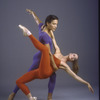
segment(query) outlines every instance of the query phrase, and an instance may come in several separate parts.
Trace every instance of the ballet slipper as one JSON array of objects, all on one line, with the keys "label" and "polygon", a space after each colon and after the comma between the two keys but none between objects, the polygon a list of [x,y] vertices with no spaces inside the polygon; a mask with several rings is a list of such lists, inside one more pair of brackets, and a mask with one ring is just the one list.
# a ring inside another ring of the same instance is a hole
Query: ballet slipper
[{"label": "ballet slipper", "polygon": [[21,25],[18,25],[21,30],[23,31],[23,35],[26,36],[32,35],[31,34],[31,32],[25,27]]},{"label": "ballet slipper", "polygon": [[28,100],[37,100],[37,97],[32,97]]},{"label": "ballet slipper", "polygon": [[37,97],[32,97],[35,99],[33,100],[37,100]]}]

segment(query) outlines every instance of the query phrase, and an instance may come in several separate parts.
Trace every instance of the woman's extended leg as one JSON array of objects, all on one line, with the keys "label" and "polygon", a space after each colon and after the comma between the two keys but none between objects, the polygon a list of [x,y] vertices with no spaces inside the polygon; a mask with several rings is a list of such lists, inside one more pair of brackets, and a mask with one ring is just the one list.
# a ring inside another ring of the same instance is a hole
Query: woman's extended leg
[{"label": "woman's extended leg", "polygon": [[[29,37],[36,48],[40,50],[42,53],[41,59],[40,63],[39,68],[33,71],[31,71],[25,74],[16,81],[17,86],[18,86],[27,96],[30,92],[28,88],[25,84],[26,83],[32,81],[33,79],[40,78],[46,78],[50,76],[52,74],[53,70],[50,65],[50,61],[49,52],[48,48],[42,44],[31,34],[30,33]],[[24,30],[23,28],[25,27],[21,28],[24,32]]]},{"label": "woman's extended leg", "polygon": [[[41,69],[40,73],[41,71],[42,73],[43,76],[43,73],[47,75],[48,74],[49,76],[49,72],[51,74],[50,72],[52,71],[53,73],[53,69],[54,68],[50,67],[50,62],[49,49],[39,41],[36,39],[28,29],[21,25],[19,25],[20,29],[24,30],[23,31],[24,34],[25,32],[25,36],[28,36],[32,42],[35,47],[36,48],[42,52],[42,54],[41,58],[39,69]],[[40,66],[44,66],[42,67],[40,67]],[[49,65],[48,67],[46,66]],[[45,60],[46,60],[46,61],[45,62]]]}]

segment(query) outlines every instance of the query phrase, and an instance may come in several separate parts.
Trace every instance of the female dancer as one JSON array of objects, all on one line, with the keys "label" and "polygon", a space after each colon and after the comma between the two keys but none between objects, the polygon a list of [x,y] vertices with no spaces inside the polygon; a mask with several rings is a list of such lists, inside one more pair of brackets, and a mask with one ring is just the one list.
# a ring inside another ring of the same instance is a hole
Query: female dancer
[{"label": "female dancer", "polygon": [[[27,12],[28,12],[33,15],[34,18],[36,22],[39,27],[39,41],[44,44],[46,45],[48,42],[51,46],[50,50],[51,49],[52,51],[52,40],[53,38],[52,39],[51,34],[50,30],[55,31],[57,27],[58,21],[58,17],[54,15],[51,15],[47,16],[46,21],[45,19],[45,24],[43,25],[41,20],[38,18],[34,12],[28,9],[27,8]],[[52,94],[55,86],[56,80],[56,76],[55,71],[50,77],[48,85],[48,98],[52,98]],[[41,52],[40,51],[36,53],[33,58],[33,63],[29,69],[28,72],[35,69],[39,67],[40,60],[41,56]],[[18,86],[16,86],[11,94],[9,95],[8,100],[13,100],[15,96],[15,95],[19,89]],[[42,34],[43,33],[45,34]]]},{"label": "female dancer", "polygon": [[[37,99],[33,98],[28,88],[25,84],[26,83],[31,81],[35,79],[44,79],[50,77],[54,71],[58,70],[57,69],[55,70],[56,67],[60,68],[65,69],[66,72],[74,78],[80,82],[87,85],[90,91],[93,92],[93,90],[91,86],[88,82],[84,80],[80,77],[76,75],[73,71],[71,71],[70,67],[62,60],[64,59],[60,59],[56,58],[58,57],[56,53],[56,57],[51,55],[49,44],[48,45],[47,43],[48,47],[40,43],[31,33],[28,29],[21,25],[19,25],[20,29],[22,29],[25,36],[28,36],[32,42],[35,47],[42,52],[41,59],[39,66],[39,68],[26,73],[27,74],[25,74],[18,79],[17,79],[16,83],[17,85],[23,92],[28,98],[30,100],[35,100]],[[70,60],[68,61],[73,61],[78,59],[78,56],[74,54],[68,54],[70,55],[66,56],[66,59]],[[53,59],[53,57],[55,62],[52,61]],[[52,63],[50,63],[50,59],[51,61]],[[51,57],[52,59],[49,58]]]}]

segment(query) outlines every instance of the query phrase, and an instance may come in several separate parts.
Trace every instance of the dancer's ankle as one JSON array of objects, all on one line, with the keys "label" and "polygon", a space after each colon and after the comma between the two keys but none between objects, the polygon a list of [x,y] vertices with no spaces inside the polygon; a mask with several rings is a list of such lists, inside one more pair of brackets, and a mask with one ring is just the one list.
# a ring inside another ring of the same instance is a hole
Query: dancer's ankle
[{"label": "dancer's ankle", "polygon": [[30,98],[32,98],[32,94],[30,93],[25,96],[27,96],[29,100],[33,100]]},{"label": "dancer's ankle", "polygon": [[27,33],[28,36],[32,35],[32,34],[29,30]]}]

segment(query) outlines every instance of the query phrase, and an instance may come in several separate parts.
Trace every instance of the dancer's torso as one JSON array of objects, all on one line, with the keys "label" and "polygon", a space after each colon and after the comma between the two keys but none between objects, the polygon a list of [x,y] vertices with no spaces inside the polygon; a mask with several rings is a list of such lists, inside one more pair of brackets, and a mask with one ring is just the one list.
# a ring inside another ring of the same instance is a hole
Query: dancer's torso
[{"label": "dancer's torso", "polygon": [[[39,41],[43,44],[49,44],[50,45],[50,49],[52,53],[52,50],[53,46],[52,41],[49,35],[46,33],[42,31],[41,27],[43,24],[44,23],[40,23],[38,27],[39,29]],[[40,63],[41,55],[41,51],[38,51],[33,57],[33,61],[37,62],[38,65]]]}]

